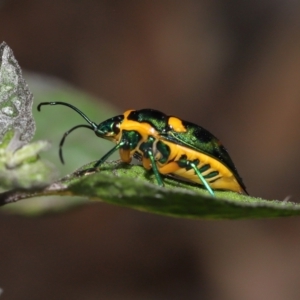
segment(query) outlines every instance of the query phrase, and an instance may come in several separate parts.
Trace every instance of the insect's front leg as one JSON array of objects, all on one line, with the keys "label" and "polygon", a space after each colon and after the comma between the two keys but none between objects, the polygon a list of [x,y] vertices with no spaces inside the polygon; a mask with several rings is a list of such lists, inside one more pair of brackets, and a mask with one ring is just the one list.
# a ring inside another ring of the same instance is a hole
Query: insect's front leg
[{"label": "insect's front leg", "polygon": [[138,143],[140,140],[140,135],[135,131],[129,131],[123,130],[121,137],[118,143],[107,153],[99,160],[95,163],[94,168],[97,168],[107,160],[112,154],[118,150],[120,150],[120,156],[121,160],[127,163],[130,163],[131,159],[131,152],[136,148]]},{"label": "insect's front leg", "polygon": [[116,145],[100,159],[96,162],[92,168],[89,168],[81,171],[77,174],[81,176],[89,173],[93,173],[97,171],[101,164],[102,164],[115,152],[123,146],[124,146],[124,143],[122,141]]},{"label": "insect's front leg", "polygon": [[94,164],[94,168],[97,169],[102,164],[115,152],[119,149],[123,147],[124,147],[125,143],[125,142],[121,140],[117,145],[116,145],[100,159]]}]

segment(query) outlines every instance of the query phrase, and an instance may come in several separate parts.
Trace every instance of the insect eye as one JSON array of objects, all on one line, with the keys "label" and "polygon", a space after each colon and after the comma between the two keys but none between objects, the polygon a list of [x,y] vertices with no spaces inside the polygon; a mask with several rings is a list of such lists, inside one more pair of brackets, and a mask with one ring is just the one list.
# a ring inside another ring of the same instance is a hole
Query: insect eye
[{"label": "insect eye", "polygon": [[112,125],[112,131],[116,134],[118,134],[120,131],[120,122],[114,122]]}]

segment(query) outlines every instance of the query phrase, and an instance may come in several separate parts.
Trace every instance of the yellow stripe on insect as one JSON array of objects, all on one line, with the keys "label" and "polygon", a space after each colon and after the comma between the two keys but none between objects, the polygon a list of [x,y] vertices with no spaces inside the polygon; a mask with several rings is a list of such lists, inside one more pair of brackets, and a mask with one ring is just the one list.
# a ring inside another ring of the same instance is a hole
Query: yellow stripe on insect
[{"label": "yellow stripe on insect", "polygon": [[187,130],[183,124],[182,125],[182,120],[181,120],[178,118],[174,117],[170,117],[168,121],[168,125],[176,132],[182,133],[187,131]]},{"label": "yellow stripe on insect", "polygon": [[128,116],[133,110],[127,110],[124,114],[124,120],[120,127],[121,130],[126,130],[128,131],[133,130],[137,130],[138,128],[139,135],[140,133],[145,140],[149,135],[155,136],[153,137],[158,138],[158,133],[149,123],[143,122],[139,122],[131,120],[128,120]]}]

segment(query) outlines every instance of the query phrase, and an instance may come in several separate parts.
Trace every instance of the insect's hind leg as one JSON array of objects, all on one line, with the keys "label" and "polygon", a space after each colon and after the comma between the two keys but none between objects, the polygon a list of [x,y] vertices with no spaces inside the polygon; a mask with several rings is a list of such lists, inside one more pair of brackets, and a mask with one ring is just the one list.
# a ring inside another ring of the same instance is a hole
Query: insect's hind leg
[{"label": "insect's hind leg", "polygon": [[162,174],[168,174],[173,173],[182,168],[186,168],[187,170],[192,168],[195,172],[198,177],[208,192],[213,196],[215,196],[214,192],[213,191],[197,167],[197,165],[194,161],[190,161],[185,158],[182,158],[178,161],[173,161],[167,164],[160,168],[159,167],[159,172]]},{"label": "insect's hind leg", "polygon": [[189,162],[189,165],[192,167],[199,178],[200,179],[207,190],[212,196],[216,196],[215,195],[213,191],[205,179],[202,175],[198,168],[196,164],[192,162]]}]

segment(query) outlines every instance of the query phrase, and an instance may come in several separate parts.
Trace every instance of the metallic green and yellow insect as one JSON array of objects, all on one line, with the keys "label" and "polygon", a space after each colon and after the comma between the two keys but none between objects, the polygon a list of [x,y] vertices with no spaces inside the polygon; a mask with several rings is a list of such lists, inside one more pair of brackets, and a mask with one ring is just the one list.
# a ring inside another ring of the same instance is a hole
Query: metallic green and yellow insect
[{"label": "metallic green and yellow insect", "polygon": [[148,170],[152,169],[159,185],[164,185],[160,174],[176,176],[176,178],[185,180],[203,185],[207,189],[211,195],[214,195],[213,189],[229,190],[241,193],[247,193],[246,188],[233,163],[227,151],[217,138],[205,129],[188,121],[184,121],[174,116],[168,116],[161,112],[153,109],[127,110],[124,114],[116,116],[102,122],[98,125],[90,120],[86,115],[77,108],[70,104],[63,102],[43,102],[38,105],[38,111],[44,105],[64,105],[74,110],[83,117],[89,125],[77,125],[65,133],[60,143],[60,158],[63,163],[62,148],[66,136],[74,130],[80,127],[88,128],[94,131],[97,136],[117,143],[111,150],[95,163],[94,167],[97,168],[112,155],[115,151],[119,150],[121,160],[129,164],[133,156],[141,160],[144,168]]}]

